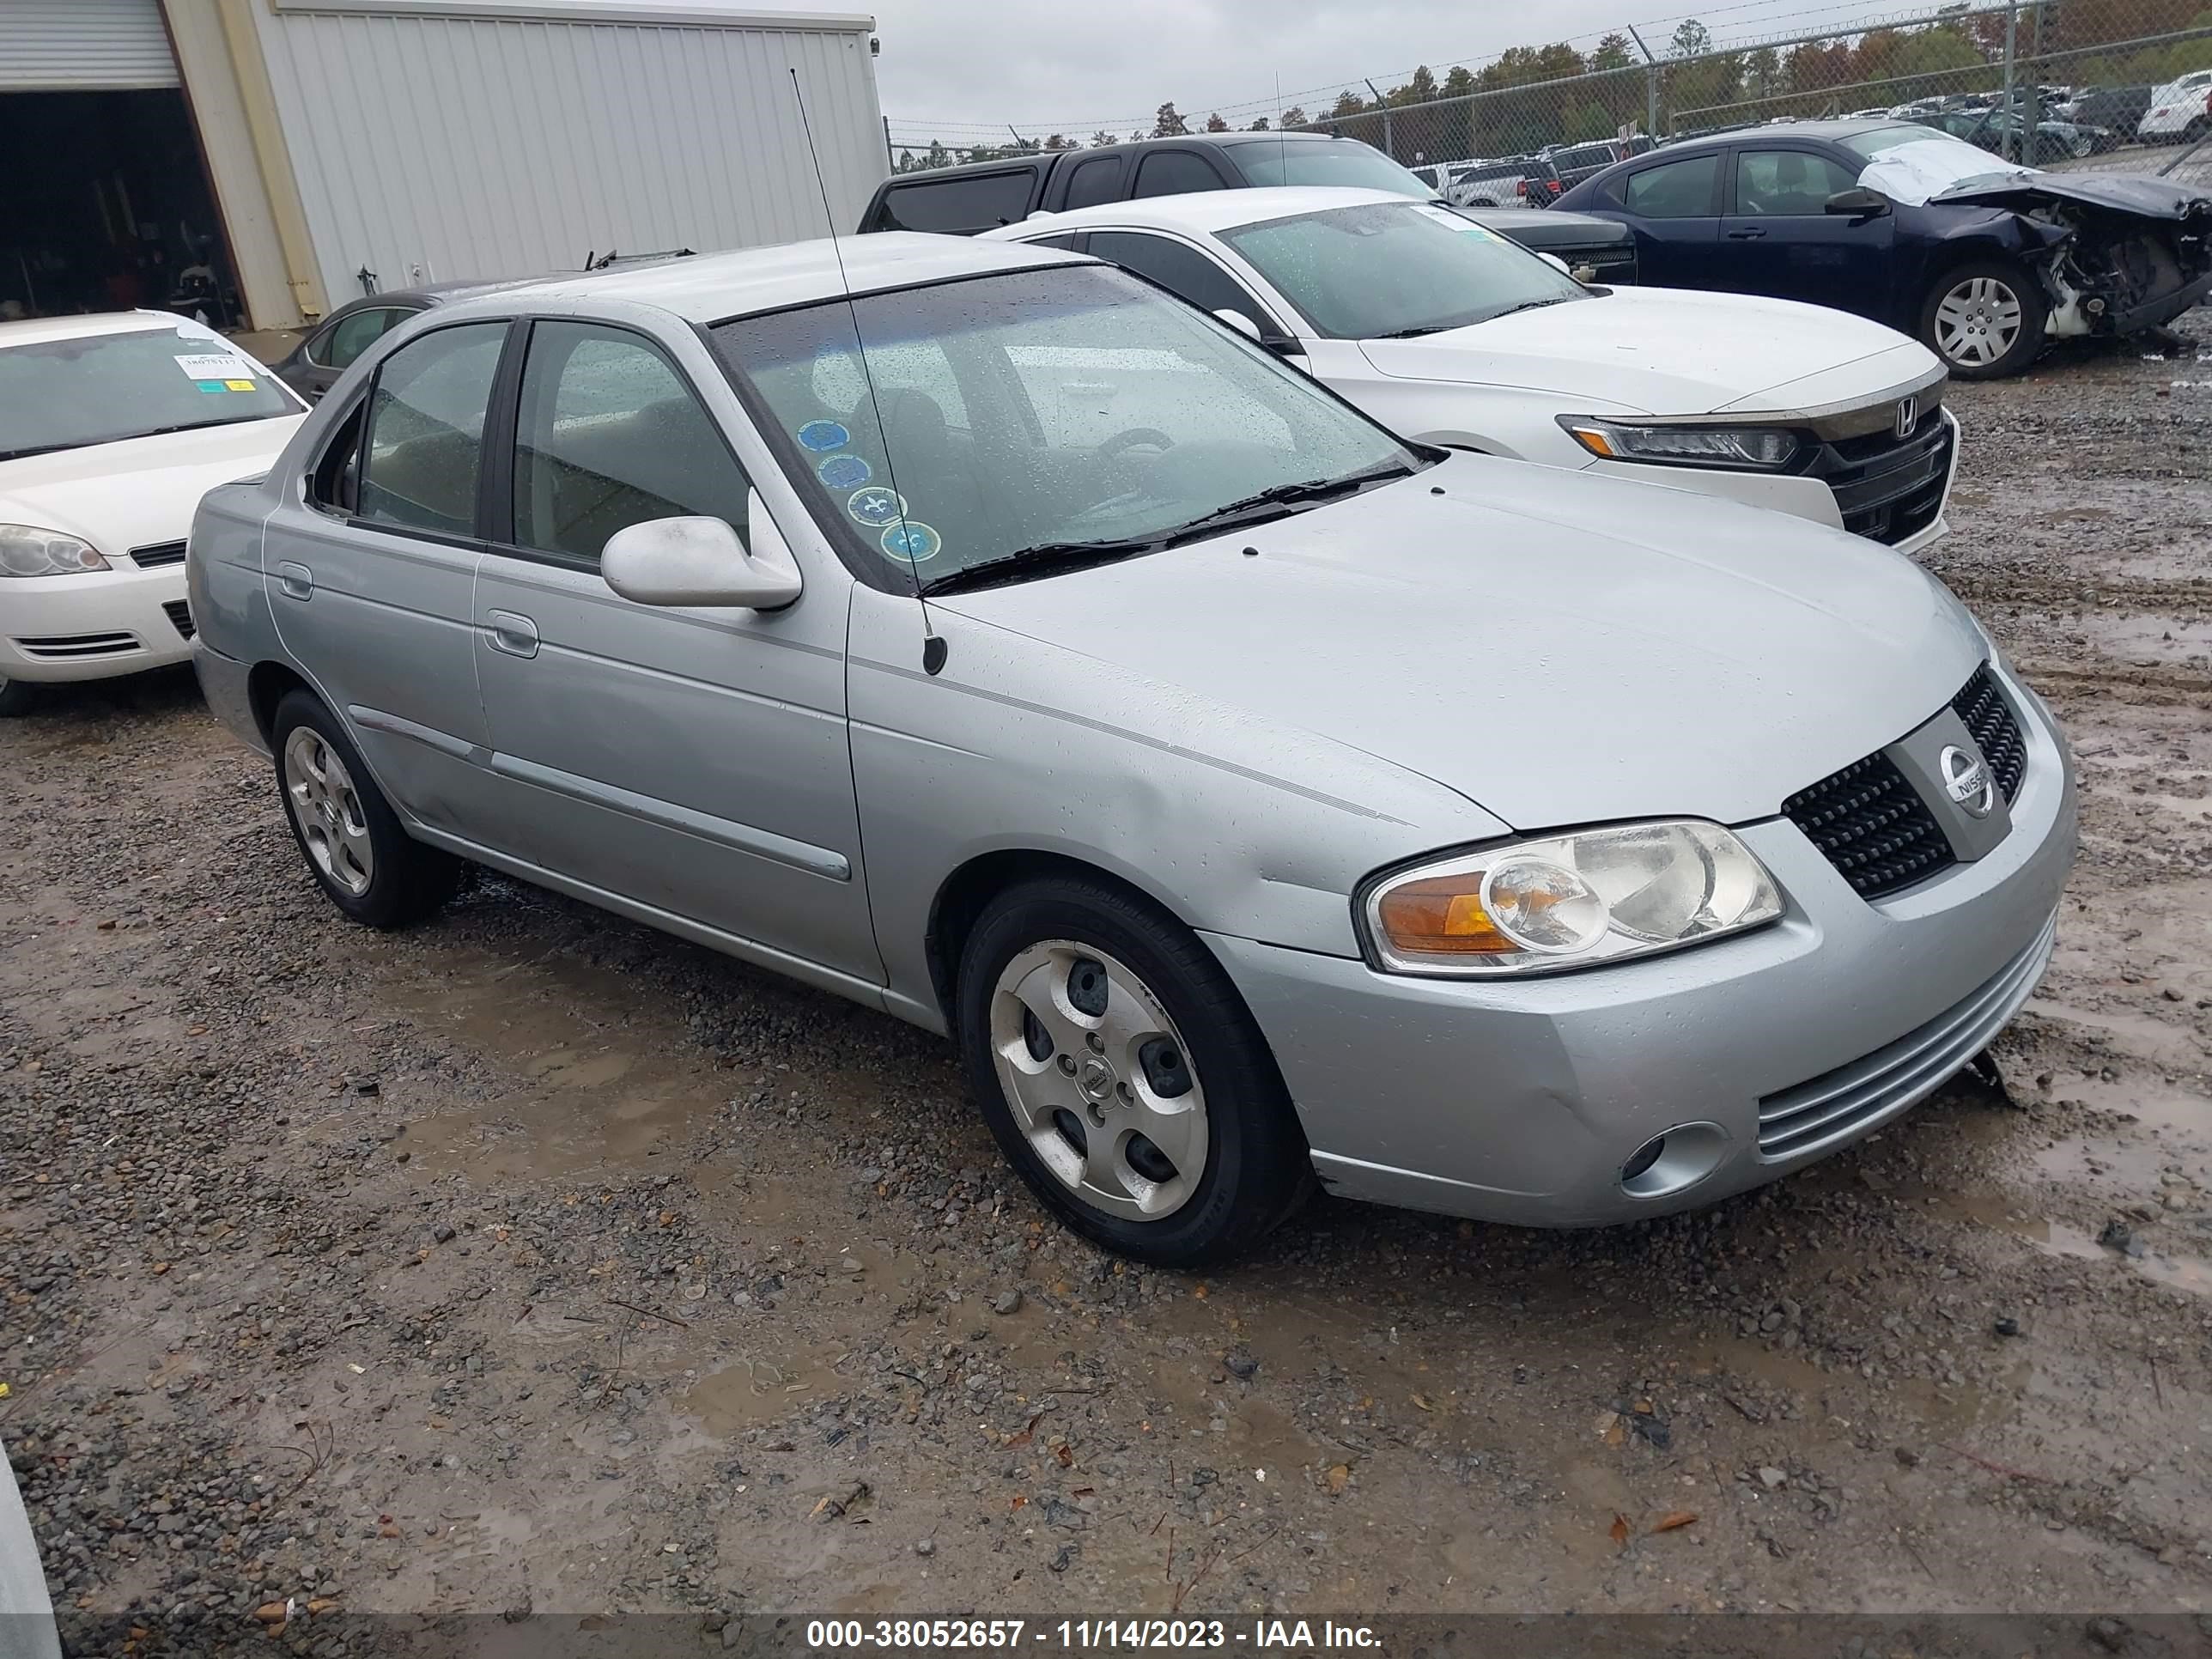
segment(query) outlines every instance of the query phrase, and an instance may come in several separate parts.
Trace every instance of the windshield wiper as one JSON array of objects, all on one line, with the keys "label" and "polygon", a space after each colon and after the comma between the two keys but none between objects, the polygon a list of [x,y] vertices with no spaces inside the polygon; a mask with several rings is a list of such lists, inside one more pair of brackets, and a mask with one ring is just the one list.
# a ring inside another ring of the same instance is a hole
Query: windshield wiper
[{"label": "windshield wiper", "polygon": [[1372,337],[1379,339],[1397,340],[1413,338],[1449,331],[1465,325],[1455,323],[1442,323],[1415,325]]},{"label": "windshield wiper", "polygon": [[0,451],[0,462],[83,447],[91,447],[134,441],[141,438],[274,418],[264,413],[173,424],[141,431]]},{"label": "windshield wiper", "polygon": [[1558,295],[1524,301],[1492,313],[1483,320],[1492,320],[1497,318],[1568,302],[1581,295]]},{"label": "windshield wiper", "polygon": [[0,462],[45,454],[86,446],[76,441],[60,443],[31,446],[0,452]]},{"label": "windshield wiper", "polygon": [[979,562],[923,585],[925,596],[963,591],[1020,580],[1045,571],[1084,568],[1174,547],[1241,526],[1291,515],[1303,504],[1316,503],[1356,492],[1368,485],[1413,475],[1414,469],[1401,462],[1333,479],[1318,479],[1281,484],[1229,503],[1184,525],[1151,537],[1042,544]]}]

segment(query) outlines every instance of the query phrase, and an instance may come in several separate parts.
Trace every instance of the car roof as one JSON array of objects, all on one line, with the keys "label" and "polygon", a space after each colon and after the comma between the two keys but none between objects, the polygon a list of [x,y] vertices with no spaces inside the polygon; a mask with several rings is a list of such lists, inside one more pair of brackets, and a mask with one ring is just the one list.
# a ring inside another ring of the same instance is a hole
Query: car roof
[{"label": "car roof", "polygon": [[453,303],[453,310],[509,311],[519,299],[563,301],[620,301],[654,307],[695,323],[708,323],[844,296],[1056,264],[1086,263],[1083,257],[1052,249],[979,242],[977,239],[906,232],[888,232],[696,256],[664,264],[519,283]]},{"label": "car roof", "polygon": [[1036,214],[1016,224],[983,234],[987,240],[998,240],[1091,226],[1141,225],[1203,234],[1332,209],[1376,204],[1422,204],[1424,198],[1370,188],[1291,186],[1224,190],[1129,199],[1053,214]]},{"label": "car roof", "polygon": [[1787,130],[1778,132],[1772,125],[1735,128],[1666,143],[1632,160],[1641,162],[1658,156],[1678,155],[1685,151],[1741,142],[1754,137],[1763,143],[1784,138],[1807,138],[1833,142],[1867,132],[1914,124],[1905,118],[1882,117],[1780,123]]},{"label": "car roof", "polygon": [[149,310],[117,313],[63,315],[0,323],[0,348],[58,340],[174,328],[191,320],[175,313]]}]

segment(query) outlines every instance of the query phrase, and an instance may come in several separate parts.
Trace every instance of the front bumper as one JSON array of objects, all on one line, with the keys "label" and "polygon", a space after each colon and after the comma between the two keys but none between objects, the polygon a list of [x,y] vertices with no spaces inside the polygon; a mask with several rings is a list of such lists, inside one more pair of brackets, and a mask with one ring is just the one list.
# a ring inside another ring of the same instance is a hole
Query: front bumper
[{"label": "front bumper", "polygon": [[[1542,1226],[1606,1225],[1705,1204],[1779,1177],[1872,1132],[1926,1097],[1982,1049],[2032,994],[2051,952],[2054,915],[2075,850],[2075,793],[2061,739],[2039,702],[2004,675],[2027,749],[2010,833],[1990,854],[1883,900],[1863,901],[1792,823],[1776,817],[1738,830],[1773,874],[1790,905],[1784,921],[1759,932],[1654,959],[1515,983],[1414,979],[1380,974],[1359,962],[1212,935],[1208,939],[1273,1046],[1324,1184],[1344,1195],[1495,1221]],[[1623,1185],[1621,1166],[1652,1137],[1689,1127],[1700,1174],[1687,1185],[1641,1197]]]},{"label": "front bumper", "polygon": [[186,572],[181,564],[147,570],[127,568],[67,575],[0,579],[0,678],[44,683],[84,681],[129,674],[186,660],[191,632],[186,604]]}]

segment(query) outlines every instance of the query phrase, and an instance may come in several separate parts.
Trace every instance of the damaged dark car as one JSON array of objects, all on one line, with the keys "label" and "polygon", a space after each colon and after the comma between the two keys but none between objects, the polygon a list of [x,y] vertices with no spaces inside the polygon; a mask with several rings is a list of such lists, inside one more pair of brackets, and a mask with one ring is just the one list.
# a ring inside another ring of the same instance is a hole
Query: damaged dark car
[{"label": "damaged dark car", "polygon": [[1560,207],[1622,221],[1634,231],[1644,283],[1769,295],[1831,306],[1878,319],[1923,340],[1960,379],[1992,379],[2023,372],[2053,342],[2071,337],[2134,336],[2163,327],[2212,293],[2212,192],[2152,176],[2085,172],[2049,173],[2010,163],[1944,133],[1905,122],[1870,119],[1798,124],[1724,133],[1660,149],[1589,179],[1561,198]]}]

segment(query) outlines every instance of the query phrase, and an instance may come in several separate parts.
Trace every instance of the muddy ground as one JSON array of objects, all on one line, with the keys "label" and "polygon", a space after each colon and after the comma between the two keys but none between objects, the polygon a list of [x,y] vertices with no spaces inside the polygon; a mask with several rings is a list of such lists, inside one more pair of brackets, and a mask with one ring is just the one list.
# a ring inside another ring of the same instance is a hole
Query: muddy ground
[{"label": "muddy ground", "polygon": [[1056,1230],[1001,1165],[940,1042],[886,1019],[506,880],[483,878],[441,919],[397,937],[353,929],[308,884],[264,769],[218,732],[184,675],[73,694],[0,733],[0,1421],[65,1611],[152,1613],[203,1640],[237,1635],[272,1601],[378,1610],[739,1611],[2033,1609],[2118,1614],[2212,1608],[2212,322],[2201,347],[2158,361],[2089,356],[1953,396],[1968,431],[1954,534],[1928,560],[1981,614],[2065,720],[2085,782],[2084,848],[2048,982],[1997,1047],[2011,1098],[1963,1079],[1870,1144],[1715,1211],[1604,1234],[1542,1235],[1318,1201],[1248,1266],[1200,1278],[1127,1267]]}]

